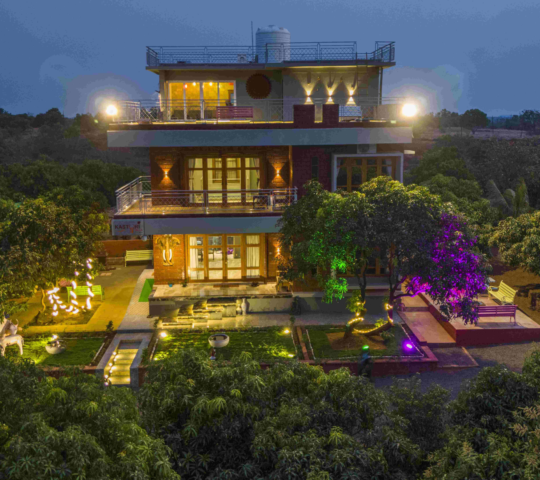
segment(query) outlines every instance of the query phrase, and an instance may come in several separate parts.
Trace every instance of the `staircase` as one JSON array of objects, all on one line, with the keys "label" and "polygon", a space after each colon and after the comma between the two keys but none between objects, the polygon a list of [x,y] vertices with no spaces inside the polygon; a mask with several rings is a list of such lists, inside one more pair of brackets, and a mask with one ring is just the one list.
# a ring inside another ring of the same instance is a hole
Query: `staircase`
[{"label": "staircase", "polygon": [[106,380],[113,386],[125,386],[130,387],[131,382],[130,373],[130,368],[137,353],[141,342],[133,342],[125,343],[121,342],[118,347],[113,353],[105,370]]},{"label": "staircase", "polygon": [[198,325],[202,324],[209,326],[216,324],[227,318],[236,318],[237,304],[242,300],[225,296],[224,298],[210,298],[207,300],[196,300],[188,301],[180,307],[179,311],[176,317],[168,319],[169,323],[165,318],[162,326],[173,325]]}]

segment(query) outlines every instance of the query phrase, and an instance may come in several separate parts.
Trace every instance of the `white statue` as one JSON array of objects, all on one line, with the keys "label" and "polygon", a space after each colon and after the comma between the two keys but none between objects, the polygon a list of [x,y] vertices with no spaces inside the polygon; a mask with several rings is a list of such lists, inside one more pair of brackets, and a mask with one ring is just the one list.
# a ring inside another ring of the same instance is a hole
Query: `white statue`
[{"label": "white statue", "polygon": [[10,345],[17,344],[19,347],[21,357],[23,354],[23,349],[24,341],[22,336],[20,335],[9,335],[0,339],[0,344],[1,356],[4,356],[6,347]]},{"label": "white statue", "polygon": [[243,313],[241,314],[245,316],[247,313],[248,305],[246,299],[247,298],[244,298],[241,305],[242,312]]},{"label": "white statue", "polygon": [[18,326],[10,321],[9,319],[4,316],[1,324],[0,325],[0,345],[1,355],[4,356],[6,346],[17,344],[19,347],[21,357],[23,354],[23,349],[24,341],[22,336],[17,334]]}]

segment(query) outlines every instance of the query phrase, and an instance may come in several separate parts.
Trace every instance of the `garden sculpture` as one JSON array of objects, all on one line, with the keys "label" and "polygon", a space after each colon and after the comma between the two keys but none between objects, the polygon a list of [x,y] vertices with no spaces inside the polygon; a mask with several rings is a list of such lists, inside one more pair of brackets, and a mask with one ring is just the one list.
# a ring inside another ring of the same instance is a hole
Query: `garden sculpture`
[{"label": "garden sculpture", "polygon": [[171,234],[165,235],[158,239],[157,244],[162,250],[163,262],[163,266],[173,266],[173,248],[180,245],[180,241],[175,237],[174,238]]},{"label": "garden sculpture", "polygon": [[9,319],[4,316],[2,323],[0,326],[0,345],[1,355],[4,356],[6,347],[10,345],[17,344],[19,347],[21,357],[23,354],[23,349],[24,341],[22,336],[16,333],[18,328],[17,325],[12,323]]},{"label": "garden sculpture", "polygon": [[245,316],[247,313],[248,306],[246,297],[244,298],[241,305],[242,312],[242,316],[243,315]]}]

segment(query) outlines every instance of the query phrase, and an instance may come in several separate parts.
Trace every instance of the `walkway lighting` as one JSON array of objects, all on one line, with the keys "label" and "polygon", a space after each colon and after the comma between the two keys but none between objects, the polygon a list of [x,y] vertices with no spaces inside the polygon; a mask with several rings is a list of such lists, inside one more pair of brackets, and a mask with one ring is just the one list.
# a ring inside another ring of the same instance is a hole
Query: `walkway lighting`
[{"label": "walkway lighting", "polygon": [[118,109],[113,105],[109,105],[106,110],[106,113],[111,116],[116,116],[118,113]]},{"label": "walkway lighting", "polygon": [[403,115],[407,117],[412,117],[416,115],[417,113],[417,107],[413,104],[406,104],[403,106],[402,113]]},{"label": "walkway lighting", "polygon": [[161,338],[165,338],[167,335],[167,333],[165,332],[161,332],[160,334]]}]

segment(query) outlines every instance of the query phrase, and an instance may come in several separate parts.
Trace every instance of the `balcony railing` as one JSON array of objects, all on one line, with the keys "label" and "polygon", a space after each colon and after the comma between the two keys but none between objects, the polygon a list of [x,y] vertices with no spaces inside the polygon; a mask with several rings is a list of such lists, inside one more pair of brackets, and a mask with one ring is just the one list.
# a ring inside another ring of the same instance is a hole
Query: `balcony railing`
[{"label": "balcony railing", "polygon": [[251,64],[284,63],[288,62],[299,63],[306,62],[315,63],[334,61],[359,62],[379,62],[384,63],[395,62],[395,42],[383,41],[377,41],[373,52],[367,53],[358,53],[356,42],[308,42],[274,43],[260,46],[147,46],[147,67],[153,67],[189,64]]},{"label": "balcony railing", "polygon": [[297,200],[297,188],[246,190],[182,190],[152,191],[150,187],[150,177],[140,177],[127,185],[117,190],[117,214],[130,215],[197,214],[236,213],[259,213],[278,212]]},{"label": "balcony railing", "polygon": [[[155,100],[121,101],[116,103],[118,114],[112,118],[113,122],[130,123],[165,122],[193,122],[202,121],[219,122],[228,121],[273,122],[293,122],[293,115],[294,105],[315,104],[316,121],[322,121],[322,104],[330,103],[328,99],[312,99],[305,97],[303,98],[271,99],[258,100],[250,99],[237,101],[232,104],[223,100]],[[370,97],[358,96],[352,97],[335,95],[331,103],[340,105],[339,113],[340,121],[396,120],[400,118],[400,105],[406,102],[406,98],[398,97]]]}]

